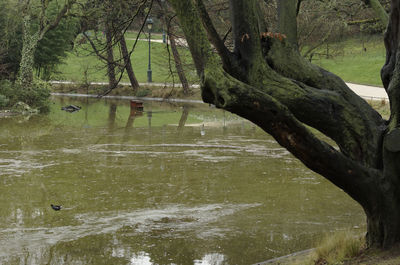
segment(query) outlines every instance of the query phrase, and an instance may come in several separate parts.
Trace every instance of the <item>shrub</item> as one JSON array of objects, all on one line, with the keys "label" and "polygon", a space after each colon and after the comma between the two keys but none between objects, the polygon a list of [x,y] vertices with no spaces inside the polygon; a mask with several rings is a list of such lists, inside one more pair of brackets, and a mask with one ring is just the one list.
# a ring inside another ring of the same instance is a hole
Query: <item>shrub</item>
[{"label": "shrub", "polygon": [[3,107],[9,107],[20,101],[25,103],[29,105],[30,107],[38,109],[41,112],[47,112],[49,109],[50,85],[45,82],[35,80],[30,88],[22,87],[18,82],[14,83],[7,80],[0,81],[0,94],[8,99],[7,104]]},{"label": "shrub", "polygon": [[146,88],[145,89],[141,89],[137,91],[136,96],[139,97],[145,97],[149,95],[151,95],[152,91],[150,89]]},{"label": "shrub", "polygon": [[5,96],[0,94],[0,108],[4,108],[8,106],[9,99]]},{"label": "shrub", "polygon": [[358,255],[364,246],[365,245],[363,237],[354,233],[353,231],[347,230],[343,231],[337,232],[331,235],[327,235],[320,243],[315,252],[317,257],[316,261],[324,261],[328,264],[337,264]]}]

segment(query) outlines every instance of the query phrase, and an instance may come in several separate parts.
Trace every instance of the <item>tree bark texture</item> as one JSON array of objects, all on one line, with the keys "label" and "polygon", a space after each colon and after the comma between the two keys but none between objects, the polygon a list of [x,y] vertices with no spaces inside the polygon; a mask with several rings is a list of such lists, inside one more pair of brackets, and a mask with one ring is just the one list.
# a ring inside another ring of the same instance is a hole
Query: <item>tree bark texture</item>
[{"label": "tree bark texture", "polygon": [[106,22],[105,25],[106,46],[107,60],[107,74],[109,81],[109,89],[114,89],[117,84],[117,82],[115,72],[115,63],[113,51],[113,35],[112,31],[108,22]]},{"label": "tree bark texture", "polygon": [[167,32],[175,64],[175,68],[176,68],[178,75],[179,78],[183,88],[183,92],[185,96],[189,94],[189,85],[182,63],[181,57],[178,50],[175,38],[173,26],[171,24],[172,17],[168,15],[168,11],[170,8],[168,4],[166,3],[160,2],[160,6],[162,11],[162,15],[164,20],[164,23],[167,27]]},{"label": "tree bark texture", "polygon": [[122,33],[119,38],[119,40],[121,51],[123,57],[125,68],[127,72],[132,88],[135,92],[139,88],[139,84],[134,74],[131,62],[130,55],[128,51],[125,39],[125,38]]},{"label": "tree bark texture", "polygon": [[177,48],[175,37],[172,33],[168,32],[168,34],[170,42],[171,49],[174,59],[175,65],[178,75],[179,78],[183,88],[183,91],[184,95],[188,95],[189,93],[189,84],[185,74],[180,55]]},{"label": "tree bark texture", "polygon": [[[260,30],[258,0],[230,0],[230,7],[235,47],[232,53],[221,45],[220,39],[208,17],[201,0],[170,0],[179,19],[200,77],[203,100],[250,120],[275,138],[277,142],[288,150],[309,168],[323,176],[348,194],[362,206],[367,216],[368,228],[367,240],[370,246],[381,247],[389,247],[400,241],[400,170],[400,118],[400,67],[398,62],[400,13],[399,0],[393,0],[388,29],[385,39],[388,53],[386,63],[382,71],[382,79],[390,97],[392,114],[389,121],[384,120],[367,102],[352,92],[340,78],[312,64],[301,56],[289,36],[282,36],[281,32],[265,34]],[[329,144],[309,130],[308,126],[316,129],[335,141],[335,147]],[[296,11],[295,1],[286,1],[294,5],[288,12]],[[282,29],[294,29],[293,25],[281,25]],[[281,8],[282,18],[291,15]],[[218,53],[212,52],[212,45]],[[290,23],[296,23],[293,18]]]},{"label": "tree bark texture", "polygon": [[287,35],[287,41],[292,44],[297,46],[297,16],[298,8],[301,2],[297,0],[278,0],[278,32]]}]

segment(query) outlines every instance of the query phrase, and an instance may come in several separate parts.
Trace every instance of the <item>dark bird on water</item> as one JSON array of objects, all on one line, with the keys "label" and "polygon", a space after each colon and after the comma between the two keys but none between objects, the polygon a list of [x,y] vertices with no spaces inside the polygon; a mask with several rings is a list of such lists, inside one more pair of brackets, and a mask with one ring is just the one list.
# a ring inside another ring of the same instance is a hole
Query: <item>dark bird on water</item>
[{"label": "dark bird on water", "polygon": [[51,204],[51,208],[56,211],[57,211],[61,210],[61,206],[59,205],[55,205]]}]

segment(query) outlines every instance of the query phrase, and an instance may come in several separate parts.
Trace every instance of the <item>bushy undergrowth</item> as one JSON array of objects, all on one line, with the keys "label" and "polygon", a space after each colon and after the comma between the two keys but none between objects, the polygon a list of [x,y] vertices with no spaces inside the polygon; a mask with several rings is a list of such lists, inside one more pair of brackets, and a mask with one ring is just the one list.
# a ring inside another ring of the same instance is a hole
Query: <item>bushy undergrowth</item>
[{"label": "bushy undergrowth", "polygon": [[139,97],[144,97],[149,96],[153,93],[152,92],[150,89],[146,88],[144,89],[140,89],[136,92],[136,96]]},{"label": "bushy undergrowth", "polygon": [[46,82],[38,81],[34,81],[31,87],[27,88],[22,86],[17,82],[14,83],[7,80],[0,80],[0,108],[9,108],[18,102],[21,101],[29,105],[30,107],[38,109],[41,112],[47,112],[49,109],[50,87]]},{"label": "bushy undergrowth", "polygon": [[9,99],[4,95],[0,94],[0,108],[4,108],[8,105],[9,101]]},{"label": "bushy undergrowth", "polygon": [[359,255],[365,247],[365,242],[364,238],[360,235],[355,233],[354,231],[346,230],[327,235],[322,240],[317,243],[317,247],[307,256],[289,263],[291,265],[342,265],[347,263],[345,262]]},{"label": "bushy undergrowth", "polygon": [[341,231],[329,236],[325,237],[317,248],[315,252],[317,257],[317,261],[324,261],[328,264],[339,264],[347,259],[352,258],[359,254],[362,249],[364,245],[364,239],[360,236],[351,231]]}]

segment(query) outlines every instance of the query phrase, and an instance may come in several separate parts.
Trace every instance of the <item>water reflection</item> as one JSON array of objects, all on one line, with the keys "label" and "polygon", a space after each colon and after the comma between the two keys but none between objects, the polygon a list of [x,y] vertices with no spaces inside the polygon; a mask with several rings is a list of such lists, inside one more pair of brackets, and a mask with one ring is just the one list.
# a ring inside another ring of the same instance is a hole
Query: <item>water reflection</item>
[{"label": "water reflection", "polygon": [[[364,218],[360,208],[339,190],[305,168],[284,149],[252,124],[228,113],[204,106],[187,105],[179,106],[145,103],[144,113],[132,109],[127,101],[98,101],[83,99],[79,102],[64,98],[63,105],[72,104],[84,106],[79,112],[69,113],[60,111],[61,102],[56,101],[50,115],[33,117],[28,120],[17,117],[0,121],[0,228],[0,264],[250,264],[310,247],[316,238],[327,231],[345,228],[362,223]],[[50,207],[50,203],[63,205],[64,209],[55,213]]]},{"label": "water reflection", "polygon": [[196,265],[220,265],[224,264],[224,262],[225,258],[223,254],[215,253],[211,253],[213,254],[207,254],[200,260],[195,260],[194,263]]},{"label": "water reflection", "polygon": [[150,265],[154,264],[152,263],[150,258],[148,254],[143,252],[138,253],[140,254],[135,255],[130,259],[130,263],[128,264],[135,265]]}]

